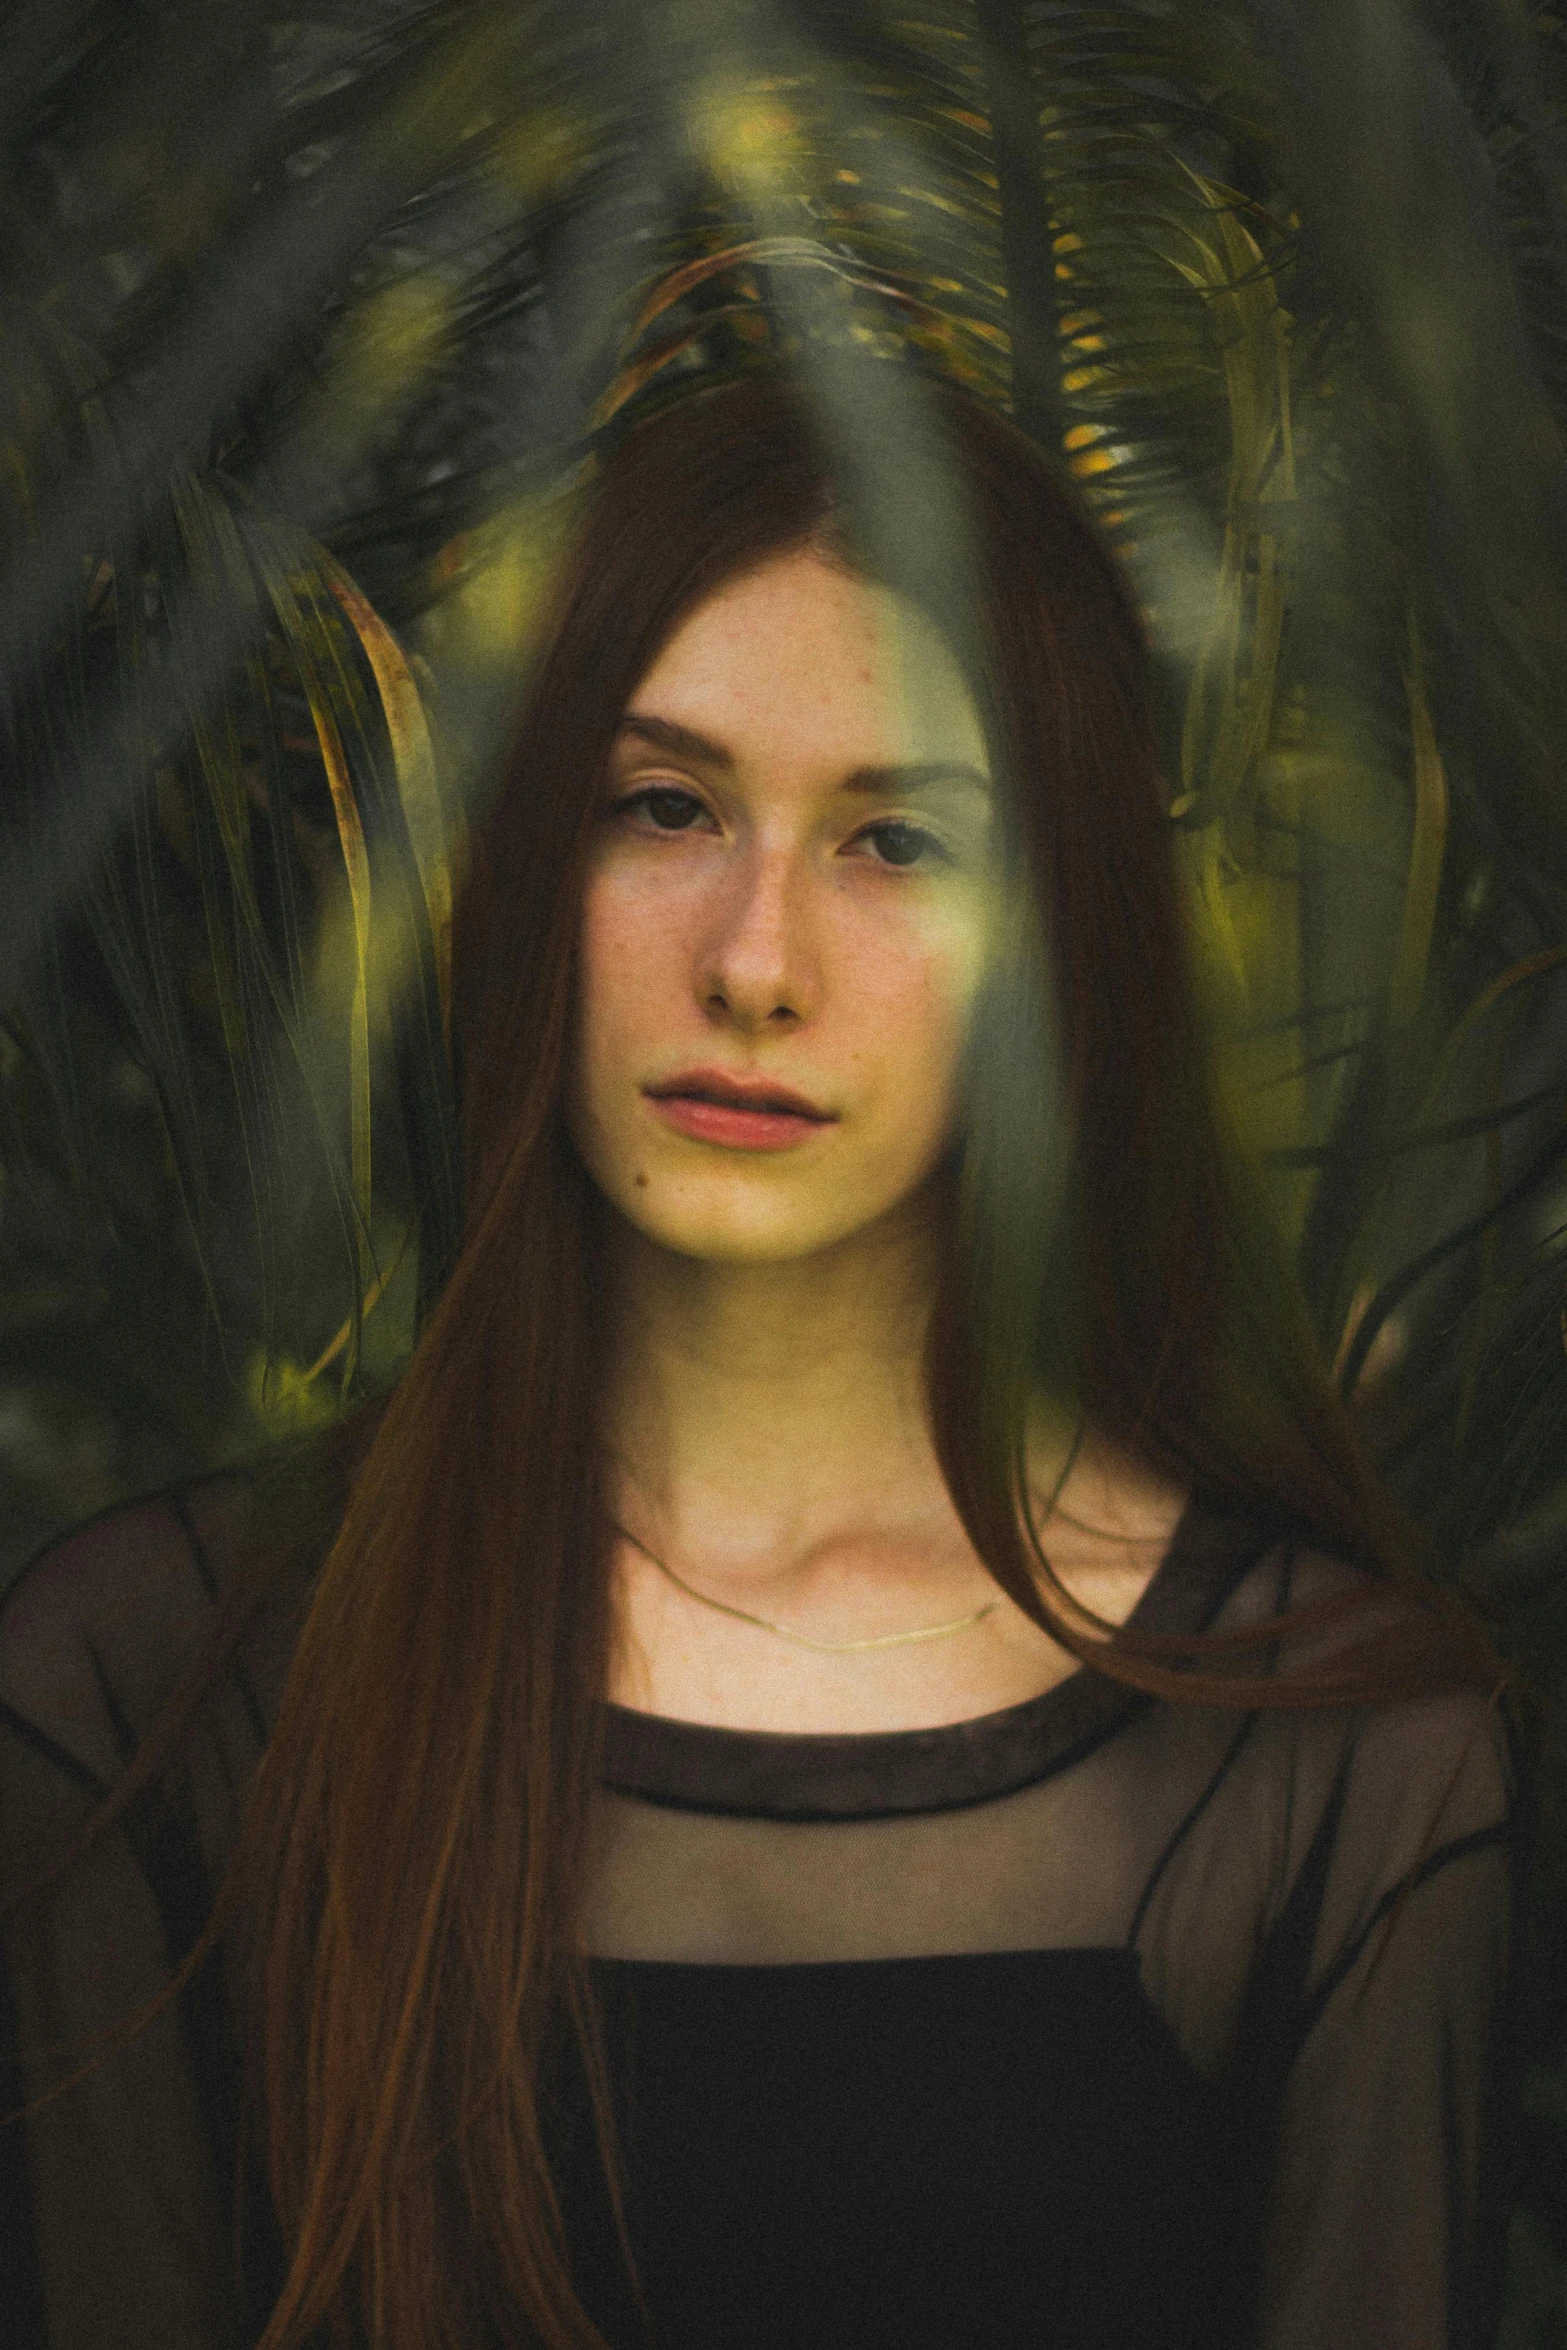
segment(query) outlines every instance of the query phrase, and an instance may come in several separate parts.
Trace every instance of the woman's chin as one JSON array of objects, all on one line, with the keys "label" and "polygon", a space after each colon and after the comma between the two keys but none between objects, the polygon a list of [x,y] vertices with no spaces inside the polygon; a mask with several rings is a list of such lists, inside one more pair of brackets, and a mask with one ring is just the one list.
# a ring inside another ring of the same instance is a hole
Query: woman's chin
[{"label": "woman's chin", "polygon": [[860,1227],[837,1220],[828,1225],[792,1219],[690,1218],[653,1219],[634,1216],[627,1219],[642,1238],[669,1253],[718,1266],[757,1267],[804,1262],[852,1241]]},{"label": "woman's chin", "polygon": [[634,1188],[613,1202],[624,1222],[645,1242],[668,1253],[713,1264],[749,1267],[798,1263],[838,1249],[886,1221],[886,1203],[867,1203],[861,1215],[842,1199],[826,1202],[727,1196],[715,1198],[692,1196],[693,1187],[681,1186],[676,1196],[660,1198],[651,1184],[645,1189]]},{"label": "woman's chin", "polygon": [[614,1197],[613,1204],[624,1224],[645,1244],[673,1256],[736,1269],[797,1266],[836,1257],[841,1263],[862,1249],[877,1257],[914,1252],[923,1258],[933,1222],[929,1183],[921,1183],[893,1198],[791,1198],[744,1196],[703,1197],[688,1185],[661,1199],[653,1185]]}]

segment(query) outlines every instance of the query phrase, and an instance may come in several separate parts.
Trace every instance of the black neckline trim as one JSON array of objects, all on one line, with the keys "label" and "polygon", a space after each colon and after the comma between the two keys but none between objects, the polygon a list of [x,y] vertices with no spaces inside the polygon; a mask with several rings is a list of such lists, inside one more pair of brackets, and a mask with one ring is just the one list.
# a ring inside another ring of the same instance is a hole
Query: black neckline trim
[{"label": "black neckline trim", "polygon": [[[962,1808],[1016,1791],[1076,1762],[1154,1700],[1081,1666],[1040,1696],[980,1717],[932,1728],[888,1732],[806,1733],[742,1730],[684,1721],[607,1704],[603,1781],[607,1788],[660,1806],[715,1814],[797,1821],[867,1819]],[[1163,1559],[1127,1622],[1140,1630],[1185,1634],[1206,1629],[1240,1580],[1280,1538],[1254,1518],[1219,1513],[1192,1499],[1179,1520]]]}]

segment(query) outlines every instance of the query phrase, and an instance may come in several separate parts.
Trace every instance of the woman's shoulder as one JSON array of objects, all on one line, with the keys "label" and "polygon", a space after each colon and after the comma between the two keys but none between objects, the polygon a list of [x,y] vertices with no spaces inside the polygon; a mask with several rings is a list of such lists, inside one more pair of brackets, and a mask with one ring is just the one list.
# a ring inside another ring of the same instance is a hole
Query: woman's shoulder
[{"label": "woman's shoulder", "polygon": [[1280,1534],[1266,1544],[1231,1590],[1212,1627],[1218,1632],[1282,1619],[1295,1625],[1272,1650],[1268,1666],[1279,1683],[1299,1685],[1386,1662],[1389,1687],[1353,1702],[1288,1704],[1259,1716],[1259,1764],[1287,1746],[1290,1766],[1281,1779],[1299,1794],[1314,1783],[1324,1809],[1385,1856],[1400,1852],[1412,1868],[1438,1844],[1447,1851],[1474,1838],[1489,1840],[1516,1819],[1527,1773],[1518,1710],[1500,1665],[1489,1674],[1482,1637],[1455,1621],[1449,1646],[1429,1629],[1447,1621],[1441,1596],[1364,1569],[1303,1534]]},{"label": "woman's shoulder", "polygon": [[[112,1787],[194,1663],[265,1542],[265,1479],[252,1467],[231,1468],[118,1503],[51,1541],[23,1567],[0,1600],[0,1737],[23,1745],[88,1787]],[[265,1684],[279,1644],[278,1609],[261,1605],[236,1630],[234,1663]]]},{"label": "woman's shoulder", "polygon": [[0,1710],[62,1743],[100,1777],[114,1776],[117,1746],[150,1718],[210,1619],[216,1571],[201,1540],[233,1506],[230,1479],[213,1479],[120,1502],[52,1540],[24,1566],[0,1603]]}]

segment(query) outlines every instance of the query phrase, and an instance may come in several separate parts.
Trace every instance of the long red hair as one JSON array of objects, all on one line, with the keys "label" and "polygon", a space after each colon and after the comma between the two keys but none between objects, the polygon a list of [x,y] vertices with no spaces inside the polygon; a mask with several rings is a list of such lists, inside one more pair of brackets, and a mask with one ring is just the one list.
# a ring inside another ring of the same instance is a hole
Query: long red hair
[{"label": "long red hair", "polygon": [[[576,2033],[609,2123],[578,1929],[610,1656],[609,1509],[600,1443],[603,1310],[594,1195],[563,1126],[580,902],[600,780],[618,717],[672,629],[721,584],[771,556],[809,543],[921,600],[967,665],[1002,782],[1016,921],[975,1027],[944,1270],[929,1340],[930,1421],[948,1485],[981,1560],[1018,1605],[1096,1668],[1156,1694],[1249,1704],[1369,1701],[1498,1677],[1485,1643],[1424,1582],[1319,1359],[1305,1314],[1221,1126],[1194,1004],[1134,602],[1067,482],[1004,419],[955,391],[928,391],[919,429],[960,526],[931,560],[830,457],[805,401],[770,374],[678,402],[632,431],[603,463],[564,561],[509,769],[475,838],[455,920],[453,1029],[462,1100],[467,1222],[459,1255],[396,1390],[345,1438],[347,1503],[309,1599],[278,1714],[208,1936],[237,1919],[248,1961],[249,2029],[271,2186],[292,2265],[261,2350],[320,2340],[442,2350],[523,2334],[557,2350],[598,2341],[573,2292],[560,2235],[539,2092],[555,2034]],[[1046,1387],[1127,1452],[1220,1505],[1251,1511],[1360,1565],[1371,1606],[1314,1674],[1248,1672],[1233,1642],[1104,1636],[1056,1584],[1020,1509],[1024,1413]],[[258,1576],[185,1689],[183,1708],[265,1583]]]}]

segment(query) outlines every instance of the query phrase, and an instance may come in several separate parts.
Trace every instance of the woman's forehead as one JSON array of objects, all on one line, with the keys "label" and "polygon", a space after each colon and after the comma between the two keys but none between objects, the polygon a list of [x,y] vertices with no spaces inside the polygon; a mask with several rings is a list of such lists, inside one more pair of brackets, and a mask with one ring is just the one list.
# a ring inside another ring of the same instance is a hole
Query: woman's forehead
[{"label": "woman's forehead", "polygon": [[797,550],[725,584],[678,627],[635,691],[631,707],[702,735],[736,755],[766,755],[787,742],[800,751],[815,741],[854,765],[941,759],[986,771],[984,728],[955,656],[935,624],[911,602],[885,587],[864,581],[814,553]]}]

